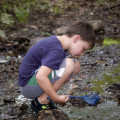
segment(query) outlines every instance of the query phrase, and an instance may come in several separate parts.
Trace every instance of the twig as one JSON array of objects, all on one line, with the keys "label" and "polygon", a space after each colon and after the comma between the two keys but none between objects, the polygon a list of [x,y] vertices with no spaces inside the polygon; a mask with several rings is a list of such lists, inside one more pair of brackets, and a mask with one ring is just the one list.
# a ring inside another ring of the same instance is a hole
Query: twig
[{"label": "twig", "polygon": [[111,8],[106,1],[105,3],[110,11],[113,13],[112,9]]},{"label": "twig", "polygon": [[115,5],[111,6],[110,7],[106,1],[105,3],[107,6],[107,8],[104,8],[104,10],[111,9],[118,7],[120,7],[120,4]]}]

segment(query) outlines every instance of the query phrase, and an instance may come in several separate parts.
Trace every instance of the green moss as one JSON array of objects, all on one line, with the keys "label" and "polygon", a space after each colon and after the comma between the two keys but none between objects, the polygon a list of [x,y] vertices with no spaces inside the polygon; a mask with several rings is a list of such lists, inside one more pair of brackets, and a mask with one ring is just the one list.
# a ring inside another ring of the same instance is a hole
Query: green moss
[{"label": "green moss", "polygon": [[111,84],[116,83],[120,83],[120,63],[119,65],[113,68],[112,67],[110,72],[108,72],[106,71],[105,73],[101,75],[101,78],[96,79],[92,81],[92,85],[93,83],[92,88],[93,90],[99,92],[99,93],[103,93],[105,88],[109,86]]},{"label": "green moss", "polygon": [[116,44],[120,44],[120,38],[114,40],[114,39],[109,38],[105,38],[103,44],[104,45],[109,45]]}]

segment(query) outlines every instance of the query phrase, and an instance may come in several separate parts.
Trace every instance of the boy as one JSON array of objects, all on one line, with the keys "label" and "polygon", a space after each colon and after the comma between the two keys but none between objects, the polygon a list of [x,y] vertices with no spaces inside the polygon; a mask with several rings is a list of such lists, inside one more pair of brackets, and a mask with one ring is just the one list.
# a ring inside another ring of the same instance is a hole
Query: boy
[{"label": "boy", "polygon": [[[72,57],[77,57],[83,54],[85,50],[89,50],[90,49],[94,46],[95,42],[94,35],[94,31],[91,25],[87,23],[83,22],[78,22],[78,21],[68,26],[68,27],[64,35],[58,36],[51,36],[43,39],[38,42],[34,45],[32,47],[26,54],[20,67],[19,74],[19,80],[18,82],[22,93],[25,97],[33,99],[31,103],[31,108],[36,112],[37,112],[44,109],[54,109],[56,108],[53,103],[52,101],[56,102],[57,103],[65,103],[68,101],[69,97],[66,95],[59,95],[56,93],[62,86],[64,84],[67,82],[80,71],[80,66],[79,61],[74,59],[66,57],[67,51],[68,50]],[[48,95],[52,99],[50,100],[47,99]]]}]

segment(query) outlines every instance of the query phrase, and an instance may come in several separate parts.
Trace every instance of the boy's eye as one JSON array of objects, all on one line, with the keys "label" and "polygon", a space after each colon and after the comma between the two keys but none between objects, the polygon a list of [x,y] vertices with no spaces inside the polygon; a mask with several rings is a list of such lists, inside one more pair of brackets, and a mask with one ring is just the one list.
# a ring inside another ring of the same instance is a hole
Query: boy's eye
[{"label": "boy's eye", "polygon": [[87,49],[83,48],[83,52],[84,51]]}]

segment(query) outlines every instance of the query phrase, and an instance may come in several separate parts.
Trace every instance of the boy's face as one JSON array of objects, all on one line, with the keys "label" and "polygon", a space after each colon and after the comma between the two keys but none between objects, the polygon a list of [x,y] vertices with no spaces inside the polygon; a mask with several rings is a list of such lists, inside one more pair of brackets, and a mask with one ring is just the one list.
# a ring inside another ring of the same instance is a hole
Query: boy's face
[{"label": "boy's face", "polygon": [[84,54],[85,50],[89,50],[90,48],[90,44],[89,43],[85,41],[80,38],[76,39],[73,39],[73,42],[69,50],[70,53],[72,57],[79,57],[79,56]]}]

